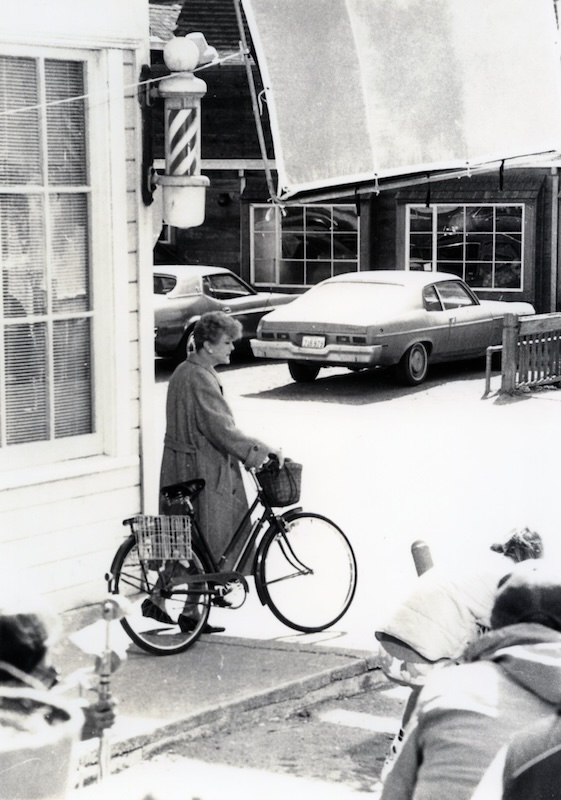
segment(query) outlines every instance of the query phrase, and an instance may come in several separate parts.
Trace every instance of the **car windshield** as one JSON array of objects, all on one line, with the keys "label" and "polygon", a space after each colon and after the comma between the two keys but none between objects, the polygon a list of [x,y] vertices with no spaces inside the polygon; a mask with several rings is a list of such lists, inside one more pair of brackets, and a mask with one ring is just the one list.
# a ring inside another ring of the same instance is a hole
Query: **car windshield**
[{"label": "car windshield", "polygon": [[401,309],[405,307],[410,299],[411,293],[403,286],[392,284],[357,282],[328,282],[315,287],[300,297],[297,302],[300,306],[305,303],[307,307],[321,308],[322,312],[336,311],[346,307],[351,307],[358,314],[363,311],[370,313]]}]

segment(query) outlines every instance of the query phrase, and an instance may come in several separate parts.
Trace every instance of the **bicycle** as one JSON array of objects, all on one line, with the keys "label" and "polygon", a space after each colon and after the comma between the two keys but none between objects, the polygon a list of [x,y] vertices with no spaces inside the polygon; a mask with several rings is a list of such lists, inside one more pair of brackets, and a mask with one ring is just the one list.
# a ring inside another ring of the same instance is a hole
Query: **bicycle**
[{"label": "bicycle", "polygon": [[[306,633],[322,631],[336,623],[347,611],[354,597],[357,581],[356,558],[347,537],[337,525],[325,516],[293,507],[279,514],[273,508],[293,505],[299,501],[299,487],[292,497],[277,498],[263,483],[275,467],[269,461],[260,472],[248,470],[255,483],[256,495],[217,563],[195,518],[193,500],[204,488],[204,479],[194,479],[162,489],[162,493],[169,503],[181,503],[182,515],[162,516],[138,516],[124,520],[132,531],[116,552],[107,578],[109,593],[126,595],[133,610],[120,621],[129,637],[142,649],[156,655],[177,654],[192,646],[203,632],[212,605],[228,606],[233,609],[241,607],[249,591],[247,579],[237,570],[249,553],[255,552],[251,571],[259,600],[283,623],[294,630]],[[148,599],[165,612],[160,622],[142,615],[142,607]],[[224,567],[234,551],[238,552],[231,569]],[[250,519],[259,507],[262,511],[252,523]]]}]

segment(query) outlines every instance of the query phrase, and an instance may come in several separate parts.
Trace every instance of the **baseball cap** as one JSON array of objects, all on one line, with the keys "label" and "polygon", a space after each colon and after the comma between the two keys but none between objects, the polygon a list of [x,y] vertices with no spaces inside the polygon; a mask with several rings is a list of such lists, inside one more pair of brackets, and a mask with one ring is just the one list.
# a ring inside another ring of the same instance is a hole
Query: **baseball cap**
[{"label": "baseball cap", "polygon": [[559,566],[541,559],[537,560],[532,559],[514,565],[512,571],[500,581],[491,616],[491,627],[494,629],[525,622],[536,622],[561,632],[561,578]]}]

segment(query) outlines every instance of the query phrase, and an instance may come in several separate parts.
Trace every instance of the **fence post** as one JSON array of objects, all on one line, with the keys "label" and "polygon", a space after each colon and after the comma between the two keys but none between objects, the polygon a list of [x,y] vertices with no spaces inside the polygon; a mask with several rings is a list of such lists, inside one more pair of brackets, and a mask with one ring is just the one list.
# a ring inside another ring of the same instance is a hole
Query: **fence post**
[{"label": "fence post", "polygon": [[518,315],[510,313],[506,313],[504,318],[503,325],[502,377],[501,393],[511,394],[515,392],[516,388],[517,359],[519,320]]}]

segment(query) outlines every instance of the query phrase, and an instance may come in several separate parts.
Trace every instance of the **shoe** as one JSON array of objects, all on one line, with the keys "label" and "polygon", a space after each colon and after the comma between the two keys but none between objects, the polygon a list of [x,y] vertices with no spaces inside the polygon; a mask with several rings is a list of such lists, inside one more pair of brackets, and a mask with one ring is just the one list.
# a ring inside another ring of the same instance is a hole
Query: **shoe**
[{"label": "shoe", "polygon": [[[177,625],[178,624],[182,632],[189,632],[193,630],[197,624],[197,620],[180,614]],[[220,633],[225,631],[224,627],[215,626],[205,623],[201,633],[205,634]]]},{"label": "shoe", "polygon": [[169,615],[149,598],[148,598],[143,601],[141,608],[142,614],[145,617],[154,619],[159,622],[166,624],[172,625],[176,624]]},{"label": "shoe", "polygon": [[233,604],[223,596],[218,595],[211,600],[213,606],[224,608],[230,608]]}]

